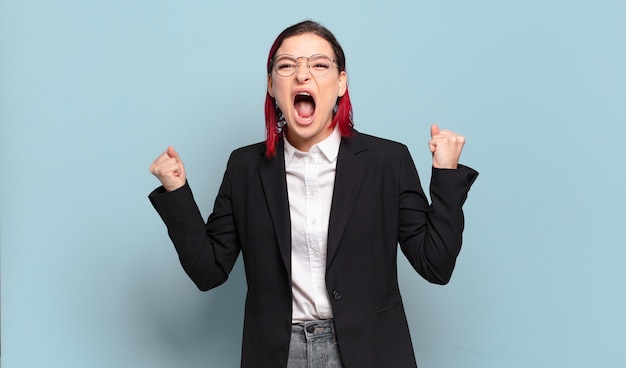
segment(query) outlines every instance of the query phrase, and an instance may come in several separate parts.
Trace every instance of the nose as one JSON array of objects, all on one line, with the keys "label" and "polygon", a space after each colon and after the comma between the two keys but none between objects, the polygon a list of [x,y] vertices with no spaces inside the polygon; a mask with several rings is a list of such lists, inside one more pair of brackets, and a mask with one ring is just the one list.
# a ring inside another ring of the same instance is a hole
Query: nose
[{"label": "nose", "polygon": [[295,73],[297,81],[301,83],[305,82],[309,80],[310,80],[311,76],[308,66],[308,60],[304,60],[300,59],[298,61],[298,66]]}]

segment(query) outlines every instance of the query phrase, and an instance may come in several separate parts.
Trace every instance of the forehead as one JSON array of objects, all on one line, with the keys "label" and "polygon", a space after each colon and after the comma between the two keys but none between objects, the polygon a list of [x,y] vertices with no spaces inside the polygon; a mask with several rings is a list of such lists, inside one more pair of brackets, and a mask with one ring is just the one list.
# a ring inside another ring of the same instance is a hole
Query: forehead
[{"label": "forehead", "polygon": [[324,54],[334,58],[335,56],[331,44],[323,38],[317,35],[310,33],[306,33],[300,35],[292,36],[284,40],[276,52],[276,55],[285,54],[289,54],[295,56],[303,56],[308,57],[315,54]]}]

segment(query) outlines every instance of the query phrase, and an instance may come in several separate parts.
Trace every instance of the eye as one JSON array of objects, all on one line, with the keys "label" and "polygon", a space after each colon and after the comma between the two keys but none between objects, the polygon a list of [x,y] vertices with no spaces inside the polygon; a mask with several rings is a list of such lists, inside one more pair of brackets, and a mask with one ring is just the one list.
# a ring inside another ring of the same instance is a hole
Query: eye
[{"label": "eye", "polygon": [[289,71],[293,70],[298,67],[297,66],[297,61],[291,58],[286,57],[282,57],[277,60],[275,64],[275,68],[279,71]]},{"label": "eye", "polygon": [[309,67],[316,71],[321,72],[326,71],[331,68],[332,64],[332,61],[328,58],[324,56],[321,56],[317,57],[312,57],[309,61]]},{"label": "eye", "polygon": [[318,62],[311,66],[314,68],[319,69],[326,69],[330,68],[330,64],[328,63]]},{"label": "eye", "polygon": [[288,70],[292,69],[296,67],[296,64],[294,63],[288,62],[284,62],[276,65],[276,68],[279,70]]}]

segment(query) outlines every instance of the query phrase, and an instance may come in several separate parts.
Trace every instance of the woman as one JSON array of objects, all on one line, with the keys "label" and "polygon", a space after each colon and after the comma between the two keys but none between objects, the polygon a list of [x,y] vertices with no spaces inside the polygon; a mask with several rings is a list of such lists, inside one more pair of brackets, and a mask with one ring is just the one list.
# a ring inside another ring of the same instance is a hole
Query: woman
[{"label": "woman", "polygon": [[317,23],[306,21],[284,29],[270,50],[267,67],[268,83],[265,109],[267,136],[264,142],[241,148],[232,153],[211,214],[205,224],[196,205],[179,155],[171,146],[152,163],[150,170],[162,183],[149,197],[165,223],[185,271],[201,290],[208,290],[225,282],[241,250],[248,285],[243,336],[242,367],[306,367],[321,361],[328,367],[416,367],[415,360],[404,310],[398,286],[396,264],[398,242],[407,258],[419,274],[430,282],[444,284],[449,281],[461,244],[463,225],[462,205],[478,172],[458,164],[464,141],[463,137],[433,125],[429,144],[433,159],[430,206],[421,187],[413,162],[405,145],[358,133],[353,128],[343,50],[331,32]]}]

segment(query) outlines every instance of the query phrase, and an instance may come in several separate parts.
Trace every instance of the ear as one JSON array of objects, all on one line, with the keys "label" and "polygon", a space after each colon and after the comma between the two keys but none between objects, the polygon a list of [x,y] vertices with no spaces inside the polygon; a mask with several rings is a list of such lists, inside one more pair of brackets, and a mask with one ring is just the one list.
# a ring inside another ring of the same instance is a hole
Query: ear
[{"label": "ear", "polygon": [[347,88],[347,75],[345,71],[342,71],[339,75],[339,82],[338,97],[342,97],[345,93]]},{"label": "ear", "polygon": [[268,78],[267,83],[267,91],[269,95],[273,98],[275,97],[273,93],[273,88],[272,90],[273,85],[272,78],[272,74],[270,73],[267,78]]}]

